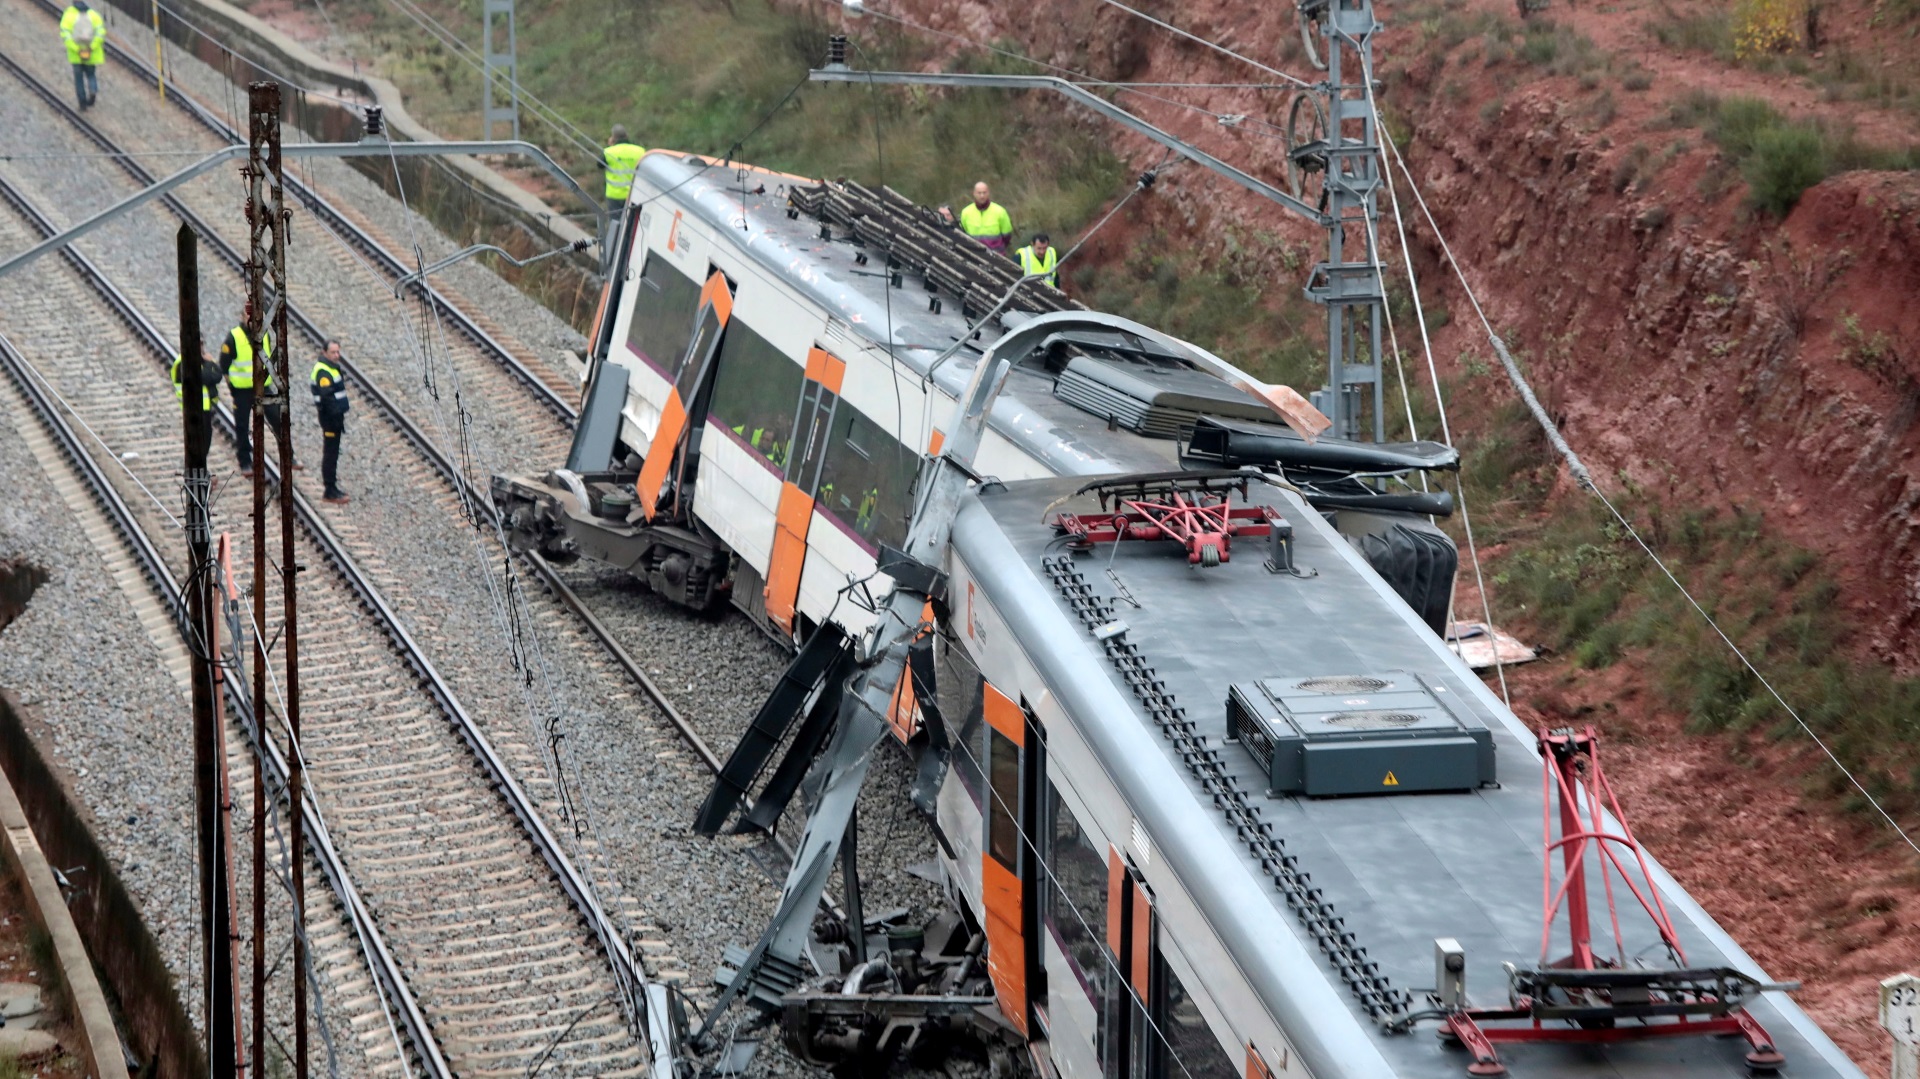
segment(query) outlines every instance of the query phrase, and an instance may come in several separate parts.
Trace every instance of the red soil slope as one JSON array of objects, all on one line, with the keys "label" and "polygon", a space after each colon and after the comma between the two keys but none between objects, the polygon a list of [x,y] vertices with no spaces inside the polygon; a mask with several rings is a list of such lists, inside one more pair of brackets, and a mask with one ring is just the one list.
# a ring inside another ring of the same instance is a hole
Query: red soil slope
[{"label": "red soil slope", "polygon": [[[1648,28],[1656,4],[1558,4],[1549,13],[1614,55],[1598,73],[1556,75],[1515,58],[1488,65],[1479,34],[1447,50],[1432,24],[1478,11],[1511,16],[1511,4],[1477,0],[1448,14],[1380,4],[1383,106],[1412,132],[1405,149],[1421,187],[1496,327],[1525,358],[1537,389],[1602,483],[1624,477],[1679,504],[1762,507],[1794,541],[1824,553],[1860,626],[1863,661],[1920,666],[1920,474],[1915,341],[1920,333],[1920,183],[1913,174],[1847,173],[1817,184],[1781,224],[1747,213],[1738,179],[1699,131],[1674,128],[1668,109],[1690,91],[1760,96],[1788,115],[1842,125],[1883,146],[1913,142],[1914,117],[1830,101],[1807,80],[1724,65],[1700,54],[1663,51]],[[1515,700],[1524,719],[1596,722],[1609,734],[1614,777],[1641,836],[1685,885],[1775,976],[1803,980],[1802,1004],[1870,1074],[1885,1075],[1888,1049],[1871,1013],[1876,980],[1920,961],[1920,873],[1884,827],[1802,798],[1800,777],[1827,767],[1807,744],[1687,734],[1678,712],[1637,683],[1630,664],[1595,673],[1547,662],[1515,676]],[[966,0],[918,0],[888,7],[932,28],[981,42],[1012,42],[1026,55],[1102,78],[1151,82],[1249,82],[1263,73],[1152,28],[1107,5],[1041,0],[1014,8]],[[1287,93],[1252,89],[1153,90],[1202,107],[1200,111],[1125,93],[1119,103],[1270,181],[1282,178],[1283,143],[1257,121],[1284,124]],[[1232,227],[1279,235],[1310,252],[1320,237],[1267,204],[1187,167],[1169,174],[1133,218],[1165,229],[1204,257],[1220,254]],[[1289,4],[1258,7],[1197,0],[1148,10],[1282,69],[1305,74]],[[1492,355],[1462,291],[1441,266],[1432,232],[1421,226],[1413,239],[1424,290],[1454,314],[1435,342],[1444,379]],[[1827,5],[1824,25],[1862,27],[1870,15],[1863,5]],[[1495,401],[1455,400],[1457,423],[1488,422]],[[1161,157],[1147,141],[1120,134],[1115,141],[1142,167]],[[1091,257],[1124,253],[1126,233],[1110,225]],[[1632,90],[1622,74],[1637,66],[1651,85]],[[1247,114],[1249,121],[1223,126],[1214,114]],[[1840,48],[1867,47],[1852,28]]]}]

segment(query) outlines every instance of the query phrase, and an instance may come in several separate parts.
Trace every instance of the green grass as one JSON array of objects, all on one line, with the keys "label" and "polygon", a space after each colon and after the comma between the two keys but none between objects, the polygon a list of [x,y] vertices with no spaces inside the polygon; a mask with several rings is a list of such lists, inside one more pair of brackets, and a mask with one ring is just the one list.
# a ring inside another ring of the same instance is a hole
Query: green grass
[{"label": "green grass", "polygon": [[[734,159],[807,176],[850,177],[868,183],[884,182],[923,203],[962,202],[975,179],[988,179],[1022,233],[1035,228],[1070,235],[1124,188],[1128,175],[1109,148],[1112,134],[1050,95],[802,83],[808,67],[823,62],[828,34],[838,28],[808,6],[775,7],[766,0],[697,3],[692,0],[523,0],[518,6],[519,78],[532,93],[563,110],[597,147],[617,121],[642,145],[720,156],[737,147]],[[333,0],[334,18],[374,50],[424,121],[450,137],[478,135],[479,76],[473,69],[431,43],[378,0]],[[932,56],[924,43],[875,18],[852,24],[854,67],[920,67]],[[549,148],[591,190],[599,186],[595,158],[523,112],[523,133]],[[478,4],[428,0],[427,9],[473,45],[480,43]],[[992,53],[959,57],[952,66],[974,71],[1015,70]]]},{"label": "green grass", "polygon": [[1290,284],[1306,273],[1306,255],[1265,236],[1231,232],[1226,238],[1226,253],[1211,266],[1197,268],[1191,254],[1169,236],[1158,232],[1138,238],[1122,257],[1082,271],[1069,282],[1085,302],[1097,309],[1117,313],[1192,341],[1261,379],[1307,389],[1324,382],[1324,309],[1308,303],[1295,287],[1273,287],[1276,279]]},{"label": "green grass", "polygon": [[1608,64],[1608,56],[1596,47],[1592,41],[1571,28],[1548,19],[1537,18],[1526,21],[1518,52],[1521,59],[1551,75],[1580,75],[1604,69]]},{"label": "green grass", "polygon": [[1664,6],[1661,15],[1647,22],[1646,28],[1660,44],[1669,48],[1706,54],[1729,64],[1736,62],[1731,16],[1727,10],[1713,10],[1696,14],[1684,14]]}]

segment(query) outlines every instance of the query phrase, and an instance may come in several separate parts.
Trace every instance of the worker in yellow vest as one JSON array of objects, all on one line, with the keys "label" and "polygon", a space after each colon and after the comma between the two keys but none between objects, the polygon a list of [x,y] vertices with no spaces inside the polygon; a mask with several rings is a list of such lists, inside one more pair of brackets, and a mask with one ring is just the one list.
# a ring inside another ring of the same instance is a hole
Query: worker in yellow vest
[{"label": "worker in yellow vest", "polygon": [[[220,361],[233,400],[236,431],[235,446],[241,474],[249,477],[253,474],[252,419],[256,397],[256,380],[261,387],[272,387],[272,341],[262,338],[262,348],[257,349],[243,327],[237,325],[231,329],[221,348]],[[277,430],[280,421],[278,407],[267,406],[267,431]],[[256,351],[260,372],[256,374]]]},{"label": "worker in yellow vest", "polygon": [[1040,279],[1051,288],[1059,289],[1059,275],[1057,269],[1059,257],[1057,249],[1051,247],[1049,234],[1037,232],[1029,245],[1018,250],[1016,256],[1024,276],[1044,275]]},{"label": "worker in yellow vest", "polygon": [[[1002,255],[1008,254],[1013,231],[1009,215],[1003,207],[992,201],[990,187],[984,180],[974,184],[972,203],[962,209],[957,222],[963,232],[984,246]],[[940,210],[943,217],[950,221],[954,220],[950,208],[942,206]]]},{"label": "worker in yellow vest", "polygon": [[608,210],[615,215],[622,213],[628,200],[638,164],[645,153],[644,148],[629,141],[628,133],[623,125],[614,124],[602,159],[605,173],[605,196]]},{"label": "worker in yellow vest", "polygon": [[91,9],[85,0],[76,0],[63,12],[60,23],[60,30],[73,76],[79,107],[83,110],[96,103],[98,92],[98,69],[104,58],[106,45],[106,28],[100,13]]},{"label": "worker in yellow vest", "polygon": [[[209,388],[218,377],[217,372],[210,370],[211,365],[205,361],[203,352],[201,389],[203,413],[211,413],[213,408],[213,397]],[[183,365],[181,356],[177,354],[169,369],[170,378],[178,401],[184,403]]]}]

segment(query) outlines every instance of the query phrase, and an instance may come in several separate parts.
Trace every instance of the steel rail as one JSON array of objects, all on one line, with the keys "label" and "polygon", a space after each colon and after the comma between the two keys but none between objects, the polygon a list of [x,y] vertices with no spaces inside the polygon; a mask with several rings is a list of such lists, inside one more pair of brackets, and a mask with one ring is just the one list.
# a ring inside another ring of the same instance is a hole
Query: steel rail
[{"label": "steel rail", "polygon": [[[605,625],[547,561],[534,552],[522,555],[550,591],[578,616],[616,664],[628,674],[711,773],[718,774],[722,763],[717,754]],[[354,377],[400,432],[456,490],[495,521],[490,492],[471,482],[435,445],[430,437],[364,373],[343,357],[342,366]],[[5,67],[103,151],[113,154],[132,178],[147,184],[153,178],[63,99],[1,52],[0,67]],[[465,315],[433,291],[433,306],[463,334],[476,335],[485,355],[508,366],[522,384],[547,392],[541,399],[551,407],[558,400],[540,380]],[[324,207],[330,223],[356,244],[375,254],[396,278],[407,270],[383,245],[332,209],[321,196],[289,176],[288,185],[303,193],[301,197]],[[195,231],[237,273],[245,260],[174,195],[161,200]],[[168,98],[221,138],[231,138],[233,131],[182,92]],[[316,345],[327,339],[322,330],[289,299],[289,317]],[[118,47],[110,41],[108,50],[124,63],[149,75],[152,70],[130,54],[113,53]],[[570,425],[578,413],[561,401],[558,407]]]},{"label": "steel rail", "polygon": [[[548,590],[578,616],[612,661],[627,674],[712,775],[720,773],[722,760],[637,661],[550,563],[536,553],[520,552]],[[413,290],[426,296],[438,316],[481,348],[482,353],[502,365],[570,426],[577,422],[577,411],[482,328],[425,282],[414,282]],[[435,445],[429,436],[364,373],[343,358],[342,365],[368,393],[392,424],[456,490],[488,515],[489,523],[498,523],[490,492],[471,482]],[[286,185],[336,232],[373,257],[395,279],[411,272],[383,244],[339,213],[322,195],[290,174]],[[101,149],[115,155],[135,180],[150,184],[153,179],[115,144],[63,100],[1,53],[0,61]],[[172,83],[168,100],[209,131],[226,141],[238,140],[234,130]],[[236,272],[244,264],[236,252],[172,195],[162,200],[197,231]],[[109,56],[144,78],[154,77],[154,70],[142,59],[109,40]],[[289,300],[289,318],[317,343],[326,340],[321,330]],[[790,859],[794,853],[784,837],[774,837],[774,845]],[[51,0],[36,0],[44,11],[58,14]],[[823,896],[824,906],[838,914],[832,896]]]},{"label": "steel rail", "polygon": [[[180,586],[160,552],[54,402],[38,384],[27,361],[8,338],[0,334],[0,363],[93,494],[113,526],[120,532],[139,568],[167,605],[184,640],[189,640],[186,603]],[[311,793],[302,799],[301,811],[315,856],[352,925],[370,969],[381,989],[381,1004],[392,1015],[396,1010],[421,1067],[434,1079],[452,1079],[452,1074],[405,977],[334,846]],[[260,720],[240,685],[228,681],[229,700],[267,772],[285,796],[288,769],[284,754],[273,740],[263,736]],[[70,260],[90,282],[111,288],[84,257],[70,251]],[[20,210],[17,191],[0,178],[0,196]]]},{"label": "steel rail", "polygon": [[[532,391],[541,403],[568,425],[575,422],[577,412],[545,382],[475,322],[429,287],[422,293],[441,319],[460,332]],[[97,128],[62,97],[7,55],[0,54],[0,66],[4,68],[92,143],[107,154],[130,177],[143,186],[153,186],[158,178]],[[287,176],[287,184],[333,230],[372,255],[384,271],[397,278],[408,272],[391,253],[294,176]],[[181,202],[177,195],[167,194],[160,198],[175,214],[192,225],[229,265],[239,266],[239,254]],[[243,145],[245,140],[196,105],[175,94],[171,100],[231,145]],[[310,320],[303,320],[302,332],[317,333]]]},{"label": "steel rail", "polygon": [[[295,489],[295,505],[299,520],[365,605],[378,617],[400,653],[453,723],[604,950],[626,998],[623,1011],[652,1039],[655,1026],[670,1021],[666,1015],[653,1015],[645,1006],[646,974],[581,873],[574,866],[507,765],[374,584],[362,572],[304,494]],[[62,251],[74,263],[150,350],[164,370],[175,351],[164,335],[80,252],[70,246]],[[402,410],[375,385],[343,362],[387,418],[434,465],[469,491],[475,490]],[[46,235],[56,226],[1,178],[0,193]],[[232,417],[223,402],[215,413],[223,429],[232,434]]]},{"label": "steel rail", "polygon": [[[578,409],[469,316],[447,300],[426,281],[414,281],[408,289],[428,301],[437,316],[469,340],[531,390],[540,401],[570,426],[577,421]],[[291,173],[285,177],[286,187],[333,231],[371,257],[381,270],[397,281],[413,271],[367,231],[351,221],[315,189]],[[166,100],[225,143],[246,143],[243,136],[170,80]],[[109,38],[108,55],[147,82],[158,78],[156,71],[144,59]],[[66,107],[67,119],[105,149],[118,153],[78,112]],[[129,157],[120,156],[116,161],[143,184],[151,184],[154,178]],[[46,88],[16,67],[14,71],[52,103],[65,107],[64,99],[47,98]],[[42,10],[57,18],[61,9],[53,0],[35,0]],[[202,228],[203,239],[211,234]]]},{"label": "steel rail", "polygon": [[[634,658],[547,561],[533,552],[523,555],[550,591],[579,616],[613,659],[643,691],[711,772],[717,773],[722,765],[717,755]],[[464,497],[488,514],[490,524],[496,521],[490,493],[467,478],[437,447],[430,436],[364,372],[344,357],[340,365],[359,383],[402,436]],[[0,68],[5,68],[100,149],[112,155],[130,177],[146,185],[153,178],[69,104],[1,51]],[[235,272],[242,272],[245,259],[198,215],[170,194],[161,200],[174,214],[200,234],[202,240]],[[327,334],[291,299],[286,303],[290,319],[314,344],[323,344]],[[341,217],[339,227],[349,230],[401,274],[407,271],[377,242]],[[546,388],[496,342],[482,349],[493,359],[506,361],[527,376],[519,381]],[[169,97],[224,137],[230,131],[178,93]],[[464,320],[462,331],[472,322],[434,293],[435,308]],[[295,178],[288,176],[288,186],[295,186]]]}]

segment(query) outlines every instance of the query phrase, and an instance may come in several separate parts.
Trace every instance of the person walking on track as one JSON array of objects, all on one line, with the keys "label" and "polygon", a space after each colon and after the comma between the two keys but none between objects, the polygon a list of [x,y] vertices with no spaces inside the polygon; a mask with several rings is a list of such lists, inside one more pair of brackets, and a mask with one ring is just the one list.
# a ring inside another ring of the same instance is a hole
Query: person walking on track
[{"label": "person walking on track", "polygon": [[341,353],[338,340],[328,340],[324,355],[317,360],[311,374],[311,389],[324,439],[322,474],[325,488],[323,501],[335,504],[346,504],[350,499],[349,494],[339,487],[337,475],[341,441],[344,433],[344,420],[350,406],[340,365]]},{"label": "person walking on track", "polygon": [[75,0],[63,13],[60,24],[61,35],[73,73],[74,84],[79,107],[83,110],[95,104],[98,94],[98,69],[104,59],[106,42],[106,27],[101,15],[90,8],[86,0]]},{"label": "person walking on track", "polygon": [[628,133],[623,125],[614,124],[603,157],[603,166],[605,174],[605,197],[608,211],[617,217],[624,211],[639,163],[645,152],[644,148],[629,141]]},{"label": "person walking on track", "polygon": [[[256,398],[256,381],[263,387],[272,388],[272,342],[263,338],[261,348],[257,348],[246,333],[243,325],[235,325],[221,346],[220,361],[234,404],[236,454],[242,475],[251,477],[254,470],[251,419]],[[278,407],[269,405],[266,418],[268,433],[277,430],[280,420]]]}]

